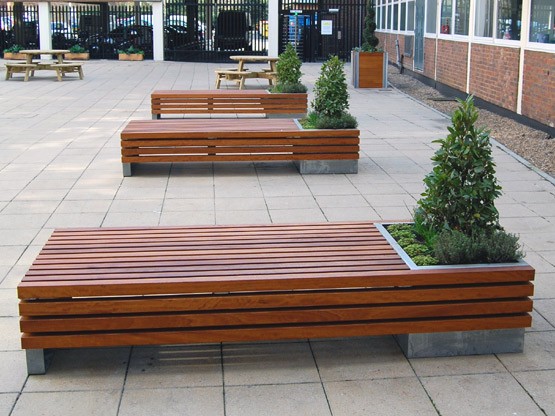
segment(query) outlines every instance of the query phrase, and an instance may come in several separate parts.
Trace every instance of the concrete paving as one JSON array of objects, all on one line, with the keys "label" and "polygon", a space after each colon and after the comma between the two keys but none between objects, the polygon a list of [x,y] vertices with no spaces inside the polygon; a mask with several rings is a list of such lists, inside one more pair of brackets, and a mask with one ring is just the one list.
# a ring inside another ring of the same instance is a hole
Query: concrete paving
[{"label": "concrete paving", "polygon": [[[503,227],[520,235],[527,254],[526,260],[537,269],[534,324],[526,333],[525,353],[445,358],[406,359],[392,336],[291,342],[70,350],[57,351],[47,375],[27,376],[19,338],[16,286],[54,227],[266,223],[408,219],[423,187],[422,179],[431,169],[430,159],[436,146],[432,140],[445,136],[449,119],[395,90],[350,90],[351,111],[360,121],[362,149],[358,175],[300,175],[292,163],[212,163],[138,166],[133,177],[123,178],[120,160],[119,132],[130,119],[151,119],[149,95],[153,89],[214,89],[214,69],[221,65],[200,63],[91,61],[84,64],[85,80],[70,76],[58,83],[53,72],[41,71],[29,83],[18,80],[0,81],[0,343],[0,415],[199,415],[206,416],[317,415],[555,415],[555,184],[497,146],[494,150],[498,176],[505,192],[498,202]],[[312,88],[321,66],[305,63],[303,81]],[[247,80],[247,88],[265,88],[265,80]]]}]

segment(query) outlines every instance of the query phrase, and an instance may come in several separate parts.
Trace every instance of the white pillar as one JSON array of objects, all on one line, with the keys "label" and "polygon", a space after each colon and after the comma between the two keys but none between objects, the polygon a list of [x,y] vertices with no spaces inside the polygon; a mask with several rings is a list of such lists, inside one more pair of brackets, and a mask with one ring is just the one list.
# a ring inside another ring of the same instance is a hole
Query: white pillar
[{"label": "white pillar", "polygon": [[158,61],[164,61],[164,32],[163,9],[163,4],[160,0],[159,2],[152,2],[152,13],[153,35],[153,60]]},{"label": "white pillar", "polygon": [[50,3],[46,2],[38,2],[39,28],[39,41],[40,49],[52,49],[51,24],[50,7]]},{"label": "white pillar", "polygon": [[279,16],[280,12],[279,7],[279,0],[269,0],[268,5],[268,56],[278,56],[279,50]]}]

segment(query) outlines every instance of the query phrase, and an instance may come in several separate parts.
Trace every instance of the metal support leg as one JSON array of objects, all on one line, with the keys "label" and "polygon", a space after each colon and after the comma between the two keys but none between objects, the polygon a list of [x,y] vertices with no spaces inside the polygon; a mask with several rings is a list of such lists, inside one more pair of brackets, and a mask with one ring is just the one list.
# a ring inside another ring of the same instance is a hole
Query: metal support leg
[{"label": "metal support leg", "polygon": [[28,375],[34,375],[45,374],[49,364],[51,357],[52,353],[44,350],[45,349],[26,349],[26,356]]}]

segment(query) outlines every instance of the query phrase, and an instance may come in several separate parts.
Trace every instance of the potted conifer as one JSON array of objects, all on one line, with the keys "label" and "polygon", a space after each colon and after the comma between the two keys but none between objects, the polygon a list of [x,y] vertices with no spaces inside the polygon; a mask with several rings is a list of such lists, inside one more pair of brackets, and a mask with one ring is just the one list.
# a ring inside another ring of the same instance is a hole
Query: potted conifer
[{"label": "potted conifer", "polygon": [[365,17],[365,24],[363,32],[363,43],[361,47],[353,50],[351,54],[352,76],[352,83],[355,88],[383,88],[387,87],[387,64],[388,60],[387,53],[382,51],[378,50],[379,39],[375,35],[376,24],[375,21],[375,10],[373,0],[368,0],[367,5],[367,13]]}]

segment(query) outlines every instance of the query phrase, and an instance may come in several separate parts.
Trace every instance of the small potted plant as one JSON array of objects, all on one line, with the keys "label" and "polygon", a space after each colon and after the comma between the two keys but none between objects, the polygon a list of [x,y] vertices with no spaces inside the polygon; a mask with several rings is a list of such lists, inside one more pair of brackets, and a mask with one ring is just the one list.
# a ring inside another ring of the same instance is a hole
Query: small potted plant
[{"label": "small potted plant", "polygon": [[24,47],[16,44],[17,45],[12,45],[12,46],[3,50],[4,58],[4,59],[9,60],[25,60],[27,55],[19,53],[20,51],[24,49]]},{"label": "small potted plant", "polygon": [[329,129],[353,129],[357,127],[357,120],[347,111],[349,107],[349,95],[347,89],[347,83],[343,63],[337,56],[333,56],[328,60],[322,66],[320,75],[314,86],[314,99],[311,104],[313,109],[301,123],[306,128]]},{"label": "small potted plant", "polygon": [[88,60],[89,58],[89,52],[82,46],[78,44],[74,45],[69,48],[69,53],[64,54],[65,59],[70,60]]},{"label": "small potted plant", "polygon": [[144,51],[133,46],[130,46],[130,47],[124,50],[118,50],[119,58],[119,60],[126,61],[142,61],[144,58]]},{"label": "small potted plant", "polygon": [[288,43],[283,53],[279,55],[279,59],[276,65],[276,83],[270,92],[277,93],[307,93],[307,87],[301,83],[301,78],[302,74],[301,69],[302,63],[298,56],[296,51],[292,44]]},{"label": "small potted plant", "polygon": [[465,100],[459,100],[459,106],[452,116],[452,124],[448,137],[435,141],[441,145],[432,158],[434,168],[424,179],[426,187],[414,215],[414,224],[390,225],[387,230],[417,266],[427,266],[437,264],[504,263],[518,262],[523,256],[517,236],[505,232],[499,223],[499,214],[493,201],[501,194],[501,188],[496,179],[489,135],[485,130],[476,128],[475,123],[478,117],[478,112],[474,106],[472,95]]},{"label": "small potted plant", "polygon": [[387,66],[388,58],[386,53],[378,49],[379,40],[375,35],[376,24],[375,21],[375,10],[373,0],[368,0],[367,5],[367,13],[365,17],[365,24],[362,35],[363,39],[362,47],[354,49],[351,54],[352,76],[352,83],[355,88],[383,88],[387,87]]}]

